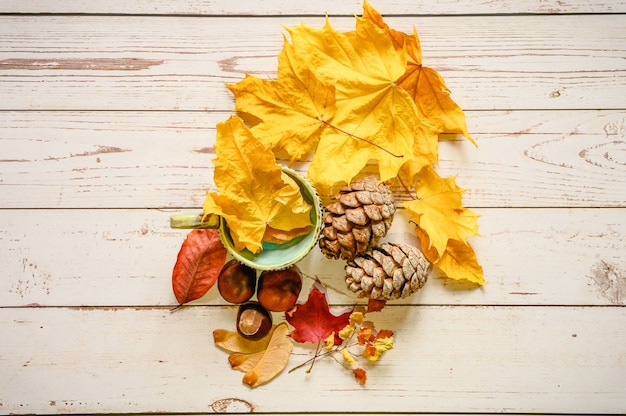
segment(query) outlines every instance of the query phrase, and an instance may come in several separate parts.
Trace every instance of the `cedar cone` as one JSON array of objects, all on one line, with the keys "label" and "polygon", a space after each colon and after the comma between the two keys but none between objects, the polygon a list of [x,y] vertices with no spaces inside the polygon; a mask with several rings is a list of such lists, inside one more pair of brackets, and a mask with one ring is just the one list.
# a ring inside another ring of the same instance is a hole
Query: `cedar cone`
[{"label": "cedar cone", "polygon": [[395,211],[395,203],[393,195],[388,186],[380,182],[376,176],[368,176],[363,178],[352,181],[350,185],[342,188],[334,199],[336,201],[325,207],[323,216],[324,226],[319,242],[319,247],[326,257],[337,259],[352,260],[355,256],[368,251],[375,246],[381,237],[385,236],[391,225]]},{"label": "cedar cone", "polygon": [[406,244],[396,243],[384,243],[374,248],[371,253],[356,257],[345,266],[346,280],[349,289],[354,292],[359,292],[359,297],[367,297],[378,300],[391,300],[406,297],[421,288],[425,283],[431,270],[431,264],[417,248]]}]

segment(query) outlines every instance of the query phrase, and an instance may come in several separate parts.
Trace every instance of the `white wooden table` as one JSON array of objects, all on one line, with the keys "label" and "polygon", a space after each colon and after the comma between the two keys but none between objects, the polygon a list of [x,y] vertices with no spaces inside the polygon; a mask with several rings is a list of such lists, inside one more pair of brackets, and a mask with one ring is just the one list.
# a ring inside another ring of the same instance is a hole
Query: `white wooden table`
[{"label": "white wooden table", "polygon": [[[185,232],[169,229],[169,213],[198,209],[211,185],[215,124],[230,115],[234,103],[223,82],[237,82],[246,73],[274,75],[285,25],[321,26],[326,11],[337,30],[349,30],[361,8],[361,1],[233,1],[151,0],[94,2],[0,0],[0,413],[209,413],[217,411],[293,412],[490,413],[625,413],[626,409],[626,4],[623,0],[373,1],[391,26],[409,33],[415,25],[423,46],[425,64],[440,71],[464,111],[478,149],[465,141],[441,142],[440,173],[454,175],[465,192],[464,203],[480,214],[480,236],[472,240],[488,284],[479,290],[463,290],[444,280],[432,279],[408,304],[387,306],[377,319],[381,326],[396,330],[395,348],[370,369],[367,386],[360,386],[332,360],[320,361],[311,374],[296,370],[252,391],[241,383],[241,374],[230,370],[224,353],[213,345],[211,331],[234,323],[235,307],[224,305],[216,291],[172,314],[171,270]],[[313,250],[300,267],[328,284],[342,289],[342,266]],[[392,236],[409,239],[405,221],[395,221]],[[350,304],[353,297],[330,290],[332,304]],[[293,366],[307,357],[293,356]]]}]

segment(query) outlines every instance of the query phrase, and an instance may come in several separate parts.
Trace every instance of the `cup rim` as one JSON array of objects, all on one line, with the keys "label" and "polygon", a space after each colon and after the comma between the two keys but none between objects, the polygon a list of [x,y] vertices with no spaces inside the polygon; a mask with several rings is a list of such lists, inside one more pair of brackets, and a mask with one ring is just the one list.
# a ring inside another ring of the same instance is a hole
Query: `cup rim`
[{"label": "cup rim", "polygon": [[307,256],[314,246],[317,245],[322,226],[322,211],[320,198],[312,184],[301,174],[289,167],[281,166],[282,170],[295,180],[299,187],[304,198],[312,207],[310,215],[312,224],[310,232],[283,244],[264,243],[263,250],[256,254],[246,249],[240,251],[235,248],[226,221],[220,220],[219,235],[223,244],[231,255],[240,262],[258,270],[281,270],[291,267]]}]

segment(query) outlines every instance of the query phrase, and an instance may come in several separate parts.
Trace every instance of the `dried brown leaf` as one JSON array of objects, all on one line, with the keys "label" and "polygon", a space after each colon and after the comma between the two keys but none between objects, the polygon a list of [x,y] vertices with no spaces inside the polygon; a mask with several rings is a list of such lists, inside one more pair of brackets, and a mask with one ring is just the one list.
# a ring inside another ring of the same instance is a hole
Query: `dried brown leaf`
[{"label": "dried brown leaf", "polygon": [[253,369],[247,372],[243,378],[243,382],[253,388],[266,383],[272,379],[282,371],[288,362],[294,344],[288,334],[287,324],[283,323],[277,326],[272,335],[268,346],[262,357]]}]

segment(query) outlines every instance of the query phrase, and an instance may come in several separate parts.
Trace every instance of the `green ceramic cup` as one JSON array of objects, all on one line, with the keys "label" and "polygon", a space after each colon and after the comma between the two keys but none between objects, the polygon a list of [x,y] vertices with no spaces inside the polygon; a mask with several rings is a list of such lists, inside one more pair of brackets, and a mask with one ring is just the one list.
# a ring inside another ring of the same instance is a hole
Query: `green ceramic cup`
[{"label": "green ceramic cup", "polygon": [[230,254],[240,262],[258,270],[279,270],[287,268],[295,264],[304,258],[317,243],[322,226],[322,216],[320,200],[313,186],[305,178],[295,171],[287,167],[282,167],[283,171],[293,178],[299,186],[304,199],[312,206],[310,215],[312,226],[309,233],[295,238],[288,242],[281,244],[264,242],[261,253],[255,254],[246,249],[240,251],[236,250],[226,221],[222,220],[216,215],[211,215],[202,222],[202,214],[175,214],[170,217],[170,224],[172,228],[183,229],[219,228],[220,237],[224,245]]}]

